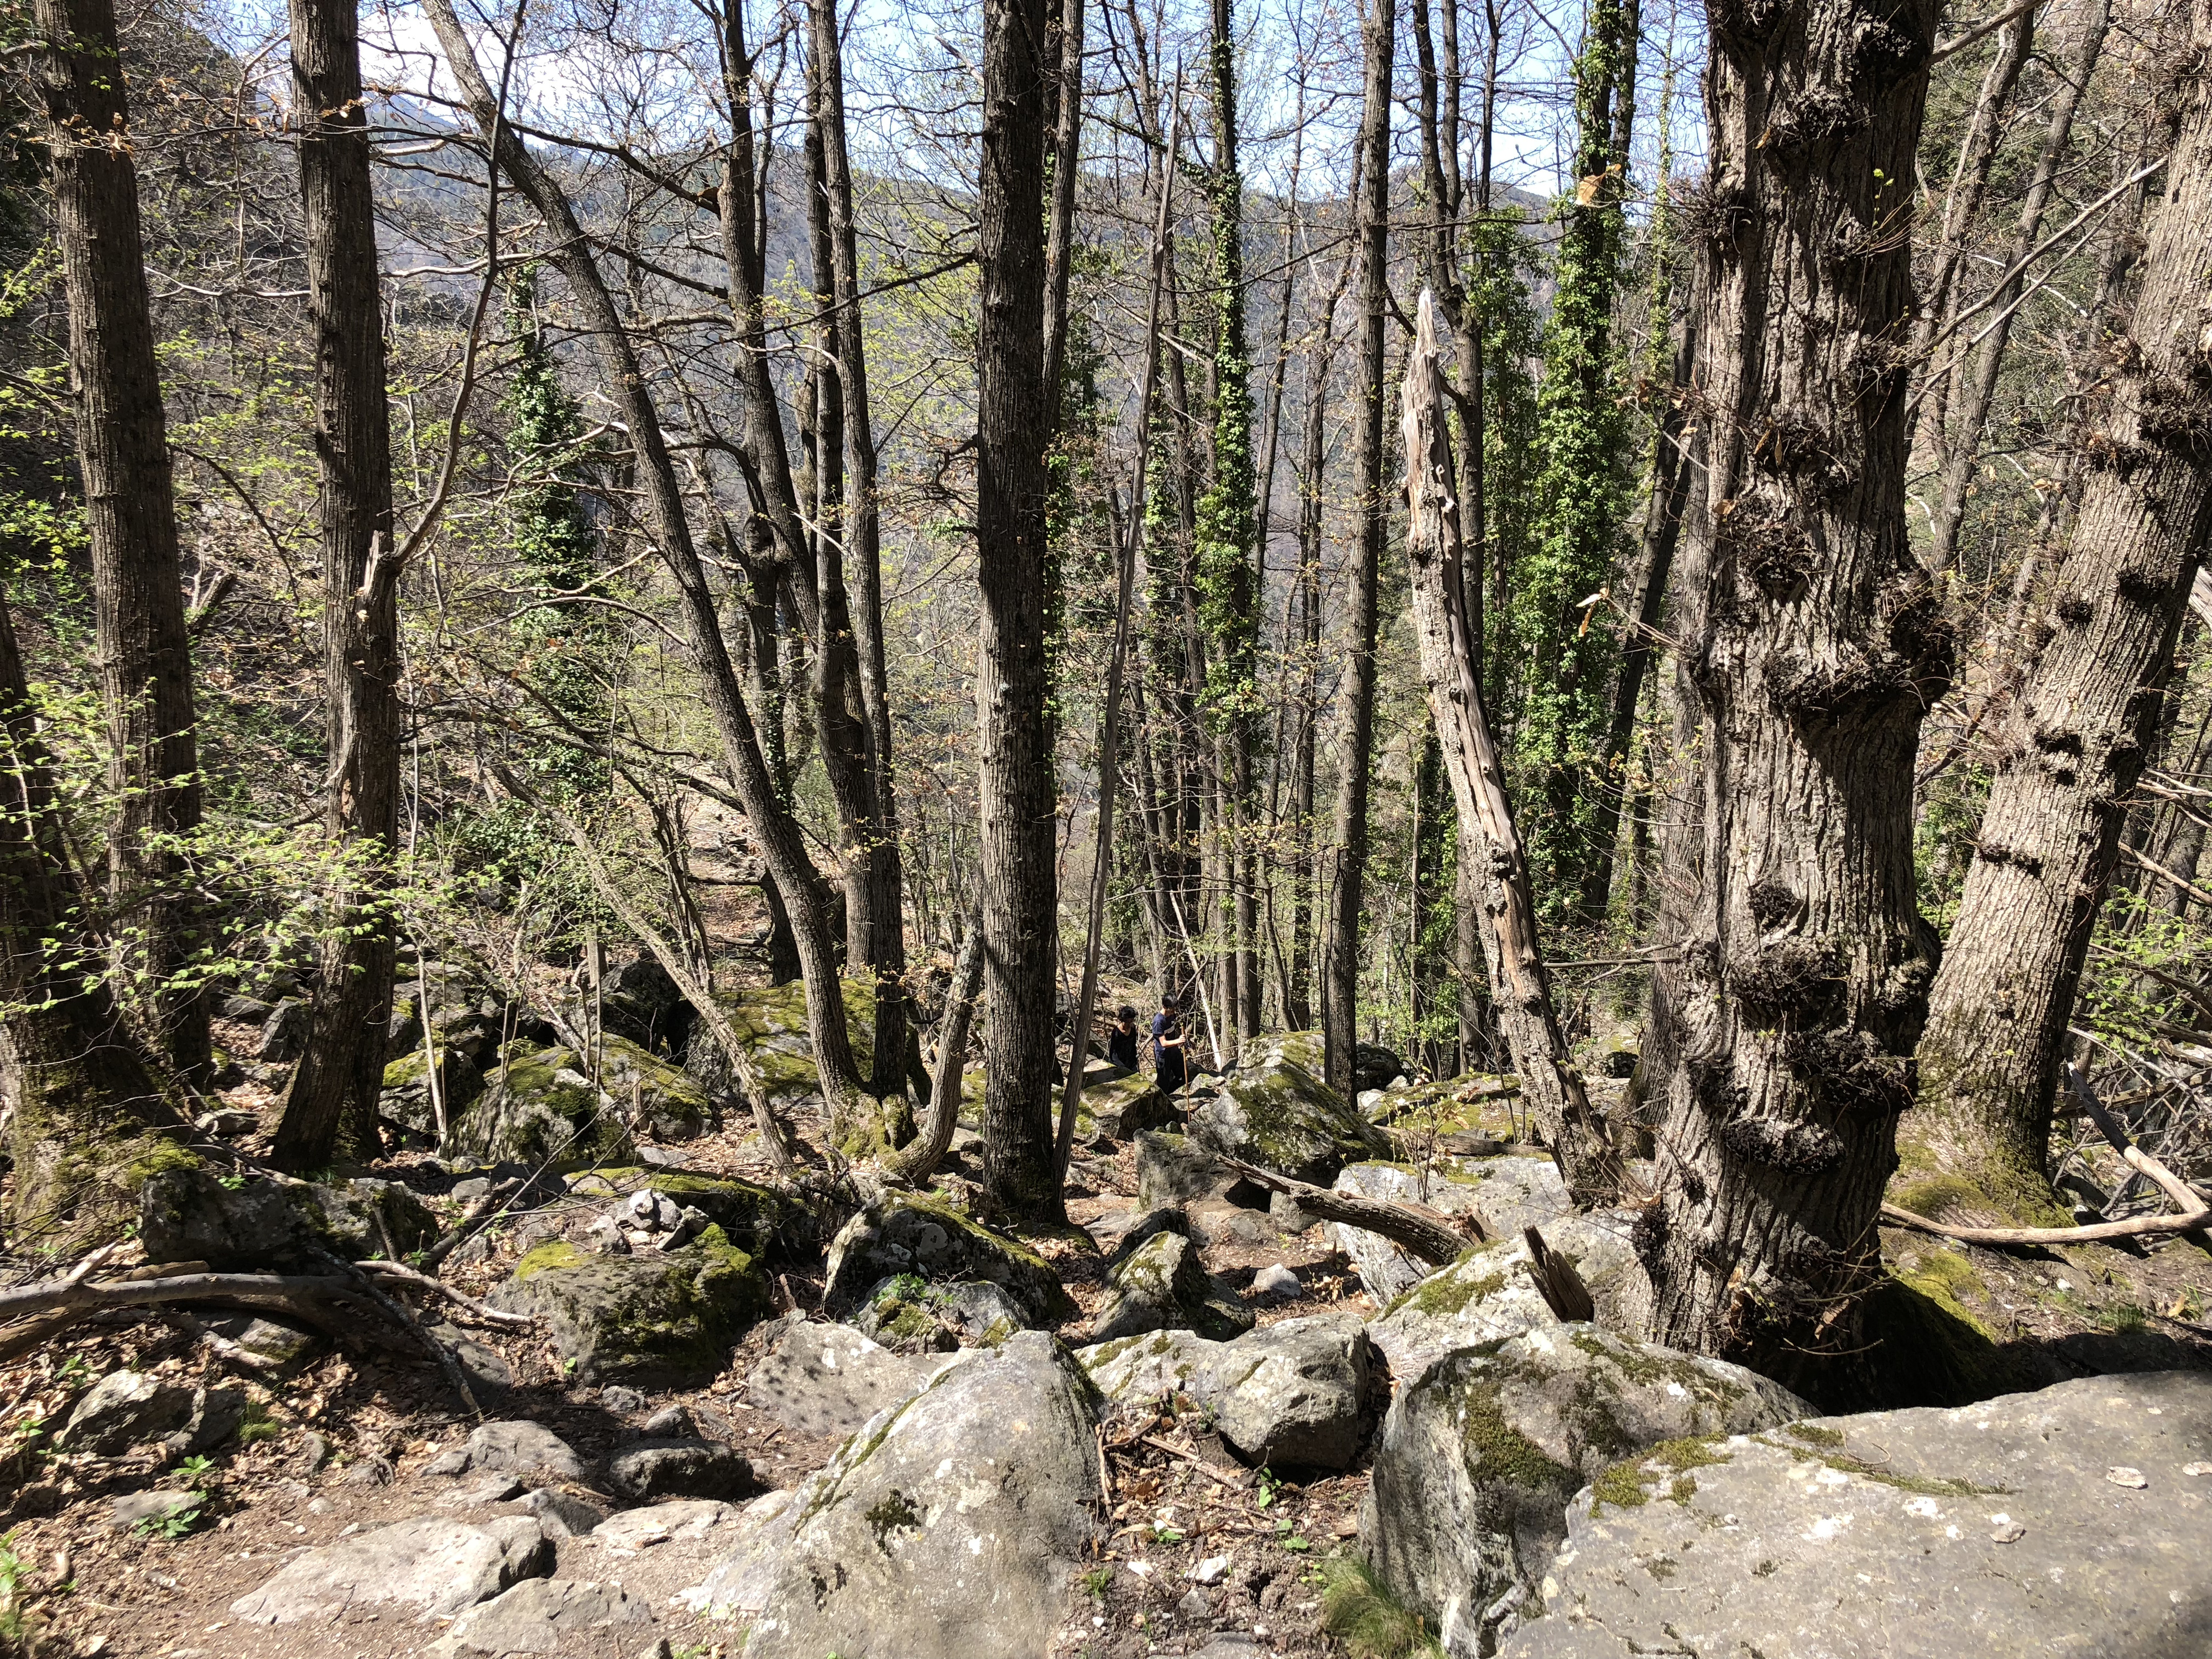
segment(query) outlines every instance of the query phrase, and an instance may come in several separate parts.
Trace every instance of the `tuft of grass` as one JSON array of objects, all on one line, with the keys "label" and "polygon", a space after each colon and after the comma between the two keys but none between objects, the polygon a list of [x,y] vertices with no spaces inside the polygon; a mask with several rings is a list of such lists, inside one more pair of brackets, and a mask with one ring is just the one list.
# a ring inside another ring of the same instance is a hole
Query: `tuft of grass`
[{"label": "tuft of grass", "polygon": [[1323,1630],[1343,1643],[1352,1659],[1443,1659],[1443,1653],[1425,1620],[1401,1603],[1366,1564],[1353,1558],[1323,1563],[1322,1608]]},{"label": "tuft of grass", "polygon": [[30,1656],[37,1650],[40,1626],[25,1606],[29,1565],[12,1548],[13,1533],[0,1534],[0,1654]]}]

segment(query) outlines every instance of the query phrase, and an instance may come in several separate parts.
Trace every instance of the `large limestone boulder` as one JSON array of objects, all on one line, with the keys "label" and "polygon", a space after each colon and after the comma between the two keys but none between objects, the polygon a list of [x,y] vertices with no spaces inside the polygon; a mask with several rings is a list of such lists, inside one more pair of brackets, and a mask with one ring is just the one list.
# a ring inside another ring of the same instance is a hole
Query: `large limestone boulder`
[{"label": "large limestone boulder", "polygon": [[1292,1038],[1273,1038],[1259,1042],[1222,1083],[1215,1096],[1191,1114],[1190,1133],[1201,1145],[1303,1181],[1327,1186],[1348,1161],[1392,1158],[1395,1148],[1389,1134],[1369,1122],[1298,1057],[1304,1052]]},{"label": "large limestone boulder", "polygon": [[1223,1439],[1254,1465],[1341,1468],[1353,1461],[1365,1437],[1373,1370],[1370,1347],[1359,1321],[1349,1315],[1323,1315],[1286,1321],[1225,1342],[1211,1341],[1187,1331],[1170,1331],[1087,1346],[1076,1353],[1094,1382],[1117,1408],[1149,1413],[1163,1395],[1185,1395],[1209,1413]]},{"label": "large limestone boulder", "polygon": [[422,1516],[338,1540],[297,1556],[258,1589],[230,1603],[232,1615],[251,1624],[276,1625],[310,1620],[324,1623],[346,1613],[390,1606],[420,1622],[460,1613],[525,1579],[544,1575],[552,1565],[552,1551],[535,1518],[507,1516],[476,1527],[443,1517]]},{"label": "large limestone boulder", "polygon": [[[1208,1339],[1223,1342],[1252,1329],[1255,1318],[1232,1286],[1207,1271],[1194,1244],[1182,1226],[1139,1224],[1110,1261],[1107,1270],[1108,1297],[1093,1323],[1091,1341],[1102,1343],[1163,1329],[1190,1329]],[[1181,1223],[1179,1211],[1164,1212]]]},{"label": "large limestone boulder", "polygon": [[149,1262],[204,1261],[217,1270],[313,1261],[325,1253],[349,1261],[407,1254],[426,1248],[439,1234],[435,1218],[410,1189],[397,1182],[357,1178],[341,1186],[270,1178],[249,1178],[232,1188],[200,1166],[167,1169],[148,1178],[140,1194],[139,1237]]},{"label": "large limestone boulder", "polygon": [[665,969],[648,953],[641,952],[634,960],[610,966],[599,986],[597,1009],[605,1031],[651,1054],[684,1054],[696,1015]]},{"label": "large limestone boulder", "polygon": [[[717,994],[717,1001],[744,1043],[765,1088],[771,1107],[779,1114],[805,1117],[820,1111],[823,1102],[801,982]],[[864,1079],[872,1072],[875,1010],[874,980],[851,976],[840,981],[848,1036],[855,1062]],[[734,1101],[739,1094],[736,1078],[720,1044],[702,1024],[694,1029],[685,1052],[685,1066],[714,1097]],[[909,1066],[919,1066],[918,1035],[908,1056]]]},{"label": "large limestone boulder", "polygon": [[1100,1528],[1101,1493],[1095,1430],[1098,1397],[1066,1350],[1042,1332],[1021,1332],[996,1350],[968,1350],[921,1393],[877,1416],[712,1573],[694,1597],[713,1614],[749,1626],[748,1659],[1033,1659],[1047,1651],[1063,1613],[1071,1578],[1087,1561]]},{"label": "large limestone boulder", "polygon": [[733,1177],[702,1175],[669,1169],[617,1165],[582,1170],[567,1178],[569,1194],[611,1207],[647,1188],[666,1195],[683,1206],[696,1209],[741,1249],[758,1256],[770,1247],[779,1231],[795,1219],[799,1211],[791,1200],[772,1189]]},{"label": "large limestone boulder", "polygon": [[1160,1091],[1152,1078],[1141,1071],[1133,1072],[1094,1059],[1086,1064],[1083,1092],[1079,1103],[1078,1135],[1085,1139],[1097,1135],[1117,1140],[1127,1139],[1143,1131],[1158,1129],[1176,1122],[1181,1115],[1174,1103]]},{"label": "large limestone boulder", "polygon": [[[1530,1253],[1521,1233],[1476,1247],[1452,1264],[1421,1279],[1390,1300],[1370,1322],[1369,1334],[1401,1383],[1415,1378],[1436,1358],[1454,1349],[1557,1327],[1562,1323],[1545,1303],[1528,1270]],[[1592,1294],[1600,1324],[1616,1329],[1626,1327],[1626,1308],[1643,1273],[1629,1237],[1632,1212],[1611,1211],[1562,1217],[1540,1229],[1547,1247],[1572,1263]]]},{"label": "large limestone boulder", "polygon": [[495,1066],[483,1091],[471,1105],[450,1119],[445,1146],[450,1152],[489,1162],[513,1161],[564,1169],[633,1161],[633,1140],[613,1096],[593,1086],[576,1051],[558,1046],[538,1049],[518,1044]]},{"label": "large limestone boulder", "polygon": [[546,1334],[577,1382],[682,1387],[704,1382],[721,1370],[735,1342],[769,1310],[765,1278],[755,1257],[731,1244],[720,1229],[710,1225],[698,1241],[671,1253],[590,1255],[563,1240],[542,1244],[521,1259],[512,1278],[489,1297],[495,1307],[539,1316]]},{"label": "large limestone boulder", "polygon": [[[1543,1226],[1573,1212],[1573,1206],[1553,1161],[1547,1157],[1502,1156],[1444,1159],[1427,1172],[1403,1164],[1370,1162],[1346,1165],[1333,1183],[1336,1191],[1378,1200],[1421,1205],[1448,1215],[1474,1214],[1491,1238],[1512,1238],[1529,1225]],[[1433,1267],[1375,1233],[1334,1223],[1328,1228],[1333,1243],[1350,1258],[1370,1294],[1385,1302],[1401,1294],[1433,1271]]]},{"label": "large limestone boulder", "polygon": [[507,1659],[507,1656],[577,1654],[597,1640],[625,1639],[633,1646],[645,1639],[655,1620],[649,1602],[615,1584],[586,1581],[532,1578],[462,1613],[447,1633],[425,1650],[430,1659]]},{"label": "large limestone boulder", "polygon": [[998,1285],[1020,1307],[1033,1326],[1050,1325],[1071,1306],[1056,1273],[1043,1258],[1012,1239],[994,1232],[948,1205],[922,1195],[899,1194],[860,1211],[839,1231],[829,1251],[823,1304],[834,1310],[854,1307],[884,1279],[909,1274],[931,1283],[978,1279]]},{"label": "large limestone boulder", "polygon": [[2021,1659],[2021,1656],[2126,1655],[2128,1659],[2200,1659],[2212,1642],[2212,1605],[2204,1565],[2212,1559],[2212,1377],[2197,1371],[2085,1378],[1954,1410],[1926,1408],[1815,1419],[1759,1436],[1659,1448],[1613,1466],[1568,1508],[1565,1549],[1547,1565],[1544,1613],[1504,1647],[1508,1659],[1604,1659],[1636,1653],[1818,1655],[1823,1659]]},{"label": "large limestone boulder", "polygon": [[748,1403],[787,1425],[811,1435],[849,1435],[878,1413],[899,1405],[927,1384],[949,1361],[950,1356],[937,1354],[910,1356],[893,1352],[851,1326],[807,1322],[793,1314],[779,1322],[783,1328],[746,1376]]},{"label": "large limestone boulder", "polygon": [[1810,1410],[1786,1389],[1736,1365],[1685,1355],[1577,1322],[1449,1352],[1403,1387],[1385,1418],[1360,1524],[1360,1542],[1371,1566],[1407,1606],[1432,1621],[1452,1659],[1478,1659],[1538,1598],[1574,1492],[1626,1455],[1665,1443],[1775,1427]]}]

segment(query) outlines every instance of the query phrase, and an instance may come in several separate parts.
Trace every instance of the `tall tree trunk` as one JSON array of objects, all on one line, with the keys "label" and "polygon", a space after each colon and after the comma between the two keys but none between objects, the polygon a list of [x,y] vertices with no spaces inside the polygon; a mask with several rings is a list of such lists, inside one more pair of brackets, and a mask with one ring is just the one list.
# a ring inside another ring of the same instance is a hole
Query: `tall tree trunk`
[{"label": "tall tree trunk", "polygon": [[1322,314],[1316,342],[1308,353],[1299,478],[1299,570],[1294,599],[1297,613],[1299,697],[1295,709],[1291,786],[1291,940],[1285,997],[1285,1025],[1293,1031],[1311,1029],[1314,1013],[1311,993],[1316,904],[1315,823],[1321,644],[1321,556],[1323,537],[1324,419],[1334,348],[1328,314]]},{"label": "tall tree trunk", "polygon": [[2002,1211],[2026,1215],[2047,1207],[2049,1123],[2075,992],[2102,896],[2111,878],[2125,809],[2158,723],[2178,631],[2212,523],[2212,360],[2203,337],[2203,276],[2212,253],[2212,3],[2194,0],[2188,21],[2186,70],[2169,93],[2180,123],[2142,254],[2142,286],[2106,361],[2112,366],[2086,449],[2085,491],[2057,584],[2049,638],[2006,716],[1997,769],[1919,1048],[1921,1109],[1909,1125],[1913,1150]]},{"label": "tall tree trunk", "polygon": [[[1955,559],[1968,489],[1979,467],[1982,441],[2008,343],[2014,303],[2021,294],[2024,278],[2017,274],[1989,297],[1996,312],[1964,377],[1956,424],[1945,441],[1940,501],[1931,518],[1929,566],[1938,571],[1948,569]],[[2110,0],[2090,0],[2081,18],[2081,33],[2069,74],[2056,91],[2047,123],[2044,145],[2024,198],[2015,236],[2003,268],[2010,270],[2024,262],[2039,241],[2043,220],[2069,145],[2074,118],[2101,57],[2110,18]]]},{"label": "tall tree trunk", "polygon": [[[1936,240],[1935,267],[1918,295],[1918,316],[1913,330],[1916,361],[1925,361],[1932,341],[1956,312],[1959,274],[1965,258],[1967,235],[1978,221],[1994,161],[2007,128],[2011,100],[2020,76],[2033,53],[2035,9],[2032,7],[2002,27],[1993,58],[1984,76],[1960,151]],[[1948,452],[1948,410],[1950,376],[1948,368],[1931,378],[1920,394],[1923,425],[1929,447],[1941,463]]]},{"label": "tall tree trunk", "polygon": [[1046,0],[985,0],[980,217],[981,312],[978,337],[977,534],[981,610],[980,696],[982,925],[987,960],[985,1203],[1000,1215],[1057,1221],[1064,1213],[1055,1162],[1050,1088],[1054,1060],[1057,914],[1053,828],[1056,812],[1045,630],[1048,483],[1045,459],[1056,397],[1045,380],[1044,139],[1047,123]]},{"label": "tall tree trunk", "polygon": [[867,933],[861,959],[876,972],[875,1091],[885,1097],[900,1091],[907,1049],[907,1007],[904,995],[903,883],[884,638],[877,452],[872,426],[858,273],[853,179],[846,138],[841,52],[835,0],[811,0],[815,56],[819,66],[819,119],[823,147],[838,329],[838,371],[843,383],[845,449],[849,474],[844,552],[858,581],[853,617],[857,676],[865,718],[871,814],[861,832],[867,837]]},{"label": "tall tree trunk", "polygon": [[1368,801],[1372,738],[1378,577],[1389,507],[1382,485],[1385,328],[1389,296],[1388,286],[1389,124],[1395,40],[1395,0],[1374,0],[1365,21],[1363,109],[1356,165],[1361,171],[1356,233],[1361,269],[1354,482],[1359,523],[1358,550],[1348,594],[1348,647],[1340,688],[1339,781],[1332,828],[1335,866],[1330,883],[1322,977],[1322,1017],[1328,1083],[1347,1100],[1352,1097],[1360,926],[1368,835]]},{"label": "tall tree trunk", "polygon": [[[308,316],[316,352],[316,444],[321,492],[327,738],[331,757],[325,820],[328,832],[377,870],[395,847],[398,826],[400,741],[397,582],[388,572],[370,573],[378,554],[393,555],[392,491],[384,340],[369,148],[354,0],[291,0],[290,37],[307,247]],[[349,925],[323,946],[309,1038],[289,1090],[271,1155],[282,1168],[320,1170],[340,1148],[356,1157],[380,1148],[376,1121],[394,972],[394,935],[373,905],[381,884],[372,880],[340,896]]]},{"label": "tall tree trunk", "polygon": [[38,80],[46,112],[56,223],[69,315],[70,373],[94,592],[95,624],[115,811],[109,851],[112,896],[138,921],[126,971],[147,983],[160,1048],[180,1073],[199,1076],[210,1060],[205,994],[168,984],[186,968],[198,942],[184,860],[167,843],[199,829],[201,808],[190,639],[185,619],[166,421],[149,308],[128,106],[112,0],[35,0],[34,17],[45,46]]},{"label": "tall tree trunk", "polygon": [[1424,293],[1404,387],[1402,433],[1407,455],[1408,555],[1416,633],[1431,713],[1458,810],[1461,865],[1475,871],[1497,958],[1497,1014],[1521,1077],[1524,1096],[1554,1154],[1571,1194],[1581,1204],[1605,1203],[1618,1195],[1622,1175],[1601,1116],[1592,1109],[1562,1031],[1537,937],[1528,866],[1506,794],[1500,757],[1482,707],[1466,615],[1462,544],[1434,305]]},{"label": "tall tree trunk", "polygon": [[1905,1106],[1937,942],[1915,908],[1911,769],[1921,719],[1949,680],[1951,640],[1932,586],[1909,551],[1904,514],[1905,362],[1899,349],[1911,299],[1905,220],[1937,7],[1917,0],[1877,25],[1846,0],[1790,0],[1788,4],[1714,13],[1707,92],[1710,173],[1696,211],[1705,349],[1699,395],[1708,463],[1692,491],[1680,601],[1680,656],[1703,720],[1698,813],[1670,838],[1681,945],[1657,972],[1651,1021],[1667,1102],[1659,1157],[1663,1190],[1637,1223],[1636,1243],[1651,1279],[1653,1334],[1668,1345],[1742,1361],[1817,1395],[1837,1380],[1836,1356],[1858,1350],[1858,1299],[1875,1267],[1875,1218]]},{"label": "tall tree trunk", "polygon": [[125,1024],[100,963],[100,946],[80,932],[84,898],[70,861],[49,763],[3,594],[0,594],[0,1113],[13,1165],[14,1242],[49,1251],[66,1249],[65,1232],[115,1224],[135,1209],[137,1180],[161,1148],[149,1132],[186,1127],[161,1091],[138,1044]]},{"label": "tall tree trunk", "polygon": [[[858,1087],[830,930],[829,892],[808,855],[800,828],[776,795],[684,510],[682,491],[643,371],[566,193],[540,167],[513,130],[497,121],[496,104],[449,0],[425,0],[425,9],[475,123],[484,135],[497,133],[494,159],[550,226],[553,262],[568,283],[609,391],[630,429],[648,530],[677,586],[706,700],[738,794],[790,917],[800,960],[812,1046],[826,1100],[833,1116]],[[742,282],[741,259],[730,274],[733,289]]]}]

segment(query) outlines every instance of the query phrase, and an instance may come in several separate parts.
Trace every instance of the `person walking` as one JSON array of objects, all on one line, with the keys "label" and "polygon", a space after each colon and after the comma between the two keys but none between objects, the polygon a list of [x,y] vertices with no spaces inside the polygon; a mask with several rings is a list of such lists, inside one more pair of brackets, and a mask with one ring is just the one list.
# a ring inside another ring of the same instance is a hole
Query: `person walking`
[{"label": "person walking", "polygon": [[1118,1008],[1107,1037],[1106,1057],[1111,1064],[1133,1073],[1139,1067],[1139,1036],[1136,1024],[1137,1013],[1133,1006],[1124,1004]]},{"label": "person walking", "polygon": [[1152,1019],[1151,1026],[1158,1085],[1163,1093],[1174,1097],[1182,1088],[1188,1077],[1185,1050],[1186,1041],[1173,995],[1164,993],[1159,1011]]}]

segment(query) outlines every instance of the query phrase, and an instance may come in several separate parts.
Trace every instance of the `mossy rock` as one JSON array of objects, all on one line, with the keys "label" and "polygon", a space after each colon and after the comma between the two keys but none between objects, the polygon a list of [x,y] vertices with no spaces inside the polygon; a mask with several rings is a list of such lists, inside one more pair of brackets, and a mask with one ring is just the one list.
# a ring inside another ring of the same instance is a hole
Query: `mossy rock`
[{"label": "mossy rock", "polygon": [[605,1088],[624,1113],[634,1113],[636,1127],[659,1142],[673,1142],[697,1138],[713,1126],[717,1114],[708,1088],[682,1066],[655,1054],[627,1038],[608,1034],[602,1041],[602,1072]]},{"label": "mossy rock", "polygon": [[[627,1103],[591,1085],[575,1051],[557,1047],[532,1052],[511,1050],[475,1104],[451,1122],[446,1146],[449,1152],[490,1162],[514,1161],[565,1169],[629,1163],[635,1147],[623,1116]],[[610,1051],[619,1039],[609,1038]]]},{"label": "mossy rock", "polygon": [[1216,1097],[1192,1115],[1190,1133],[1205,1146],[1300,1180],[1327,1186],[1348,1161],[1392,1158],[1395,1149],[1389,1134],[1368,1121],[1304,1061],[1312,1048],[1304,1033],[1263,1041],[1223,1082]]},{"label": "mossy rock", "polygon": [[1086,1139],[1100,1133],[1118,1140],[1128,1139],[1141,1132],[1159,1129],[1177,1121],[1180,1115],[1173,1103],[1159,1091],[1153,1079],[1141,1072],[1127,1072],[1097,1066],[1096,1076],[1087,1072],[1078,1109],[1078,1132]]},{"label": "mossy rock", "polygon": [[413,1192],[397,1182],[357,1178],[342,1186],[251,1178],[232,1187],[197,1164],[162,1169],[143,1182],[138,1235],[149,1262],[205,1261],[218,1271],[313,1261],[325,1253],[350,1261],[411,1254],[427,1248],[439,1235],[436,1220]]},{"label": "mossy rock", "polygon": [[623,1382],[655,1387],[696,1387],[720,1373],[735,1343],[769,1310],[766,1278],[754,1255],[732,1246],[719,1227],[709,1226],[697,1243],[669,1254],[590,1255],[563,1239],[541,1244],[522,1258],[509,1281],[495,1290],[489,1300],[502,1310],[536,1316],[573,1380],[584,1382]]},{"label": "mossy rock", "polygon": [[757,1255],[768,1251],[778,1232],[799,1216],[798,1206],[779,1192],[738,1179],[633,1165],[614,1165],[580,1171],[568,1179],[568,1190],[573,1194],[609,1206],[647,1188],[663,1192],[681,1204],[696,1208],[739,1247]]},{"label": "mossy rock", "polygon": [[1109,1294],[1091,1331],[1093,1343],[1109,1342],[1159,1329],[1190,1329],[1209,1340],[1227,1341],[1254,1328],[1255,1316],[1230,1285],[1206,1271],[1194,1243],[1179,1232],[1164,1230],[1153,1232],[1109,1267]]},{"label": "mossy rock", "polygon": [[977,1279],[999,1285],[1015,1302],[1033,1326],[1050,1326],[1075,1310],[1051,1263],[1018,1242],[994,1232],[941,1200],[916,1194],[897,1194],[860,1212],[840,1231],[829,1253],[823,1303],[832,1309],[850,1308],[884,1279],[908,1274],[932,1284]]},{"label": "mossy rock", "polygon": [[[421,1133],[434,1133],[438,1113],[426,1082],[429,1061],[420,1043],[387,1063],[383,1072],[378,1111],[386,1119]],[[439,1091],[450,1124],[481,1097],[484,1082],[482,1069],[462,1052],[441,1042],[434,1042]]]}]

